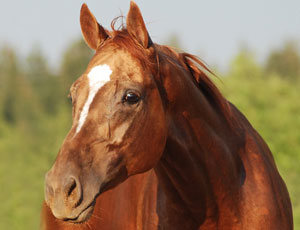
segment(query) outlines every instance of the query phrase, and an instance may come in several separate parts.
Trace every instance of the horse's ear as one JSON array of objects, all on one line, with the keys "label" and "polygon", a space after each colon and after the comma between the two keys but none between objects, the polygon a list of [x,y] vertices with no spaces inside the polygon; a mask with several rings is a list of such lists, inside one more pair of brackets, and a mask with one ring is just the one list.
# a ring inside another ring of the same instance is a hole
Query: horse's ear
[{"label": "horse's ear", "polygon": [[130,6],[130,8],[127,17],[126,23],[127,25],[127,29],[130,35],[140,44],[145,48],[149,48],[152,44],[152,42],[147,30],[141,13],[140,10],[134,1],[131,1]]},{"label": "horse's ear", "polygon": [[100,25],[98,23],[96,19],[92,13],[90,11],[86,4],[83,4],[81,8],[80,15],[80,21],[82,33],[85,40],[89,47],[96,50],[105,39],[109,36],[104,28]]}]

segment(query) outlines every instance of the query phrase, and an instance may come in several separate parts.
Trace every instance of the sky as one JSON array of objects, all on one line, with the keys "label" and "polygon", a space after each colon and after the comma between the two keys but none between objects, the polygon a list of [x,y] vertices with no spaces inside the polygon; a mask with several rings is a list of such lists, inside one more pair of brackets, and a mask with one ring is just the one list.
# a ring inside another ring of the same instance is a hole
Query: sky
[{"label": "sky", "polygon": [[[292,39],[300,42],[300,0],[205,0],[135,0],[141,10],[150,35],[155,43],[164,44],[172,34],[178,35],[181,45],[185,51],[199,55],[209,66],[216,66],[225,69],[241,47],[245,45],[254,51],[259,60],[263,60],[271,49],[278,48],[286,41]],[[90,9],[102,25],[109,28],[111,20],[117,16],[127,14],[130,2],[129,0],[26,0],[0,0],[0,47],[8,44],[16,48],[19,53],[26,56],[35,45],[39,45],[43,52],[53,65],[57,65],[63,52],[70,42],[80,38],[81,34],[79,19],[80,8],[82,3],[87,3]]]}]

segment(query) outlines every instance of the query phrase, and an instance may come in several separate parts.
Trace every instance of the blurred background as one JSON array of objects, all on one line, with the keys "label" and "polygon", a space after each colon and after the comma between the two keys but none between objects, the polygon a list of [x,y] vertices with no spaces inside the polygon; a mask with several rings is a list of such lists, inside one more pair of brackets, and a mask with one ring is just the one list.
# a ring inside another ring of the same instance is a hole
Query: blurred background
[{"label": "blurred background", "polygon": [[[295,229],[300,229],[300,62],[300,0],[246,0],[208,1],[136,0],[142,12],[150,34],[154,42],[169,45],[197,55],[207,63],[220,78],[214,80],[226,97],[242,111],[267,142],[273,153],[279,170],[288,187],[293,204]],[[27,230],[39,229],[41,203],[43,199],[44,174],[52,165],[59,148],[71,124],[71,104],[67,98],[70,85],[85,69],[93,53],[82,41],[79,22],[79,13],[82,1],[78,0],[50,1],[29,0],[25,1],[8,1],[0,0],[0,169],[0,229]],[[119,0],[87,0],[86,2],[101,24],[108,28],[112,19],[120,15],[126,15],[129,7],[129,1]]]}]

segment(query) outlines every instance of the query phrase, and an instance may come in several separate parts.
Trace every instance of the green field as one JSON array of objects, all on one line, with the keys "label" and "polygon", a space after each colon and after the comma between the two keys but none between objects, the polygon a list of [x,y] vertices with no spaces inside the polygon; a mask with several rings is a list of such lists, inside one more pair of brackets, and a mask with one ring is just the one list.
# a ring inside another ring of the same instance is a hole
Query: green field
[{"label": "green field", "polygon": [[[40,210],[43,197],[43,187],[44,175],[53,163],[58,150],[71,124],[71,112],[70,103],[67,99],[68,89],[72,81],[80,76],[92,54],[81,41],[73,43],[66,51],[60,67],[55,71],[51,70],[44,55],[37,49],[33,50],[27,57],[21,57],[11,48],[2,48],[0,52],[0,184],[0,229],[11,230],[31,230],[39,228]],[[235,57],[226,73],[219,73],[219,79],[214,80],[226,97],[242,111],[267,142],[273,153],[280,172],[287,184],[292,200],[294,213],[295,229],[300,229],[300,185],[299,181],[300,171],[300,104],[299,100],[300,88],[300,62],[296,52],[293,56],[284,49],[269,54],[270,58],[263,64],[257,63],[251,52],[243,50]],[[291,60],[281,67],[282,61]]]}]

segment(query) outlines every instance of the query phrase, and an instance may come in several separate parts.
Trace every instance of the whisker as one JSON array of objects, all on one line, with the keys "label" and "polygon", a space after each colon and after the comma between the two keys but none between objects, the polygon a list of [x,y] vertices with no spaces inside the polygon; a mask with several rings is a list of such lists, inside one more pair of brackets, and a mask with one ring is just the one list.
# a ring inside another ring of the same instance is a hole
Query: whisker
[{"label": "whisker", "polygon": [[86,224],[90,230],[92,230],[92,227],[91,226],[87,221]]},{"label": "whisker", "polygon": [[100,220],[104,220],[105,219],[101,217],[94,214],[91,216],[93,217]]}]

